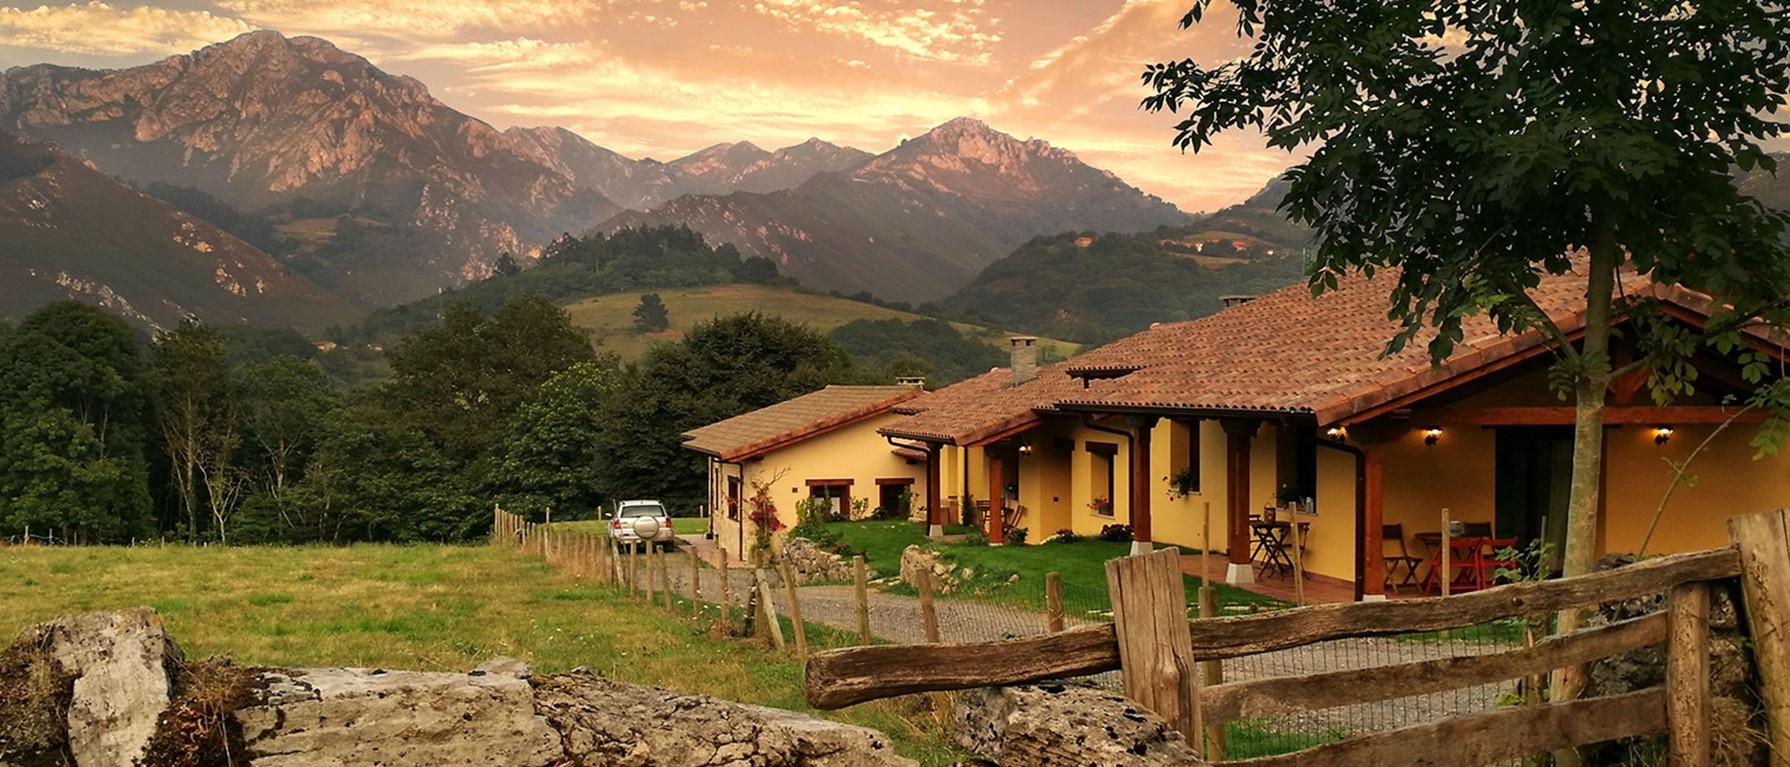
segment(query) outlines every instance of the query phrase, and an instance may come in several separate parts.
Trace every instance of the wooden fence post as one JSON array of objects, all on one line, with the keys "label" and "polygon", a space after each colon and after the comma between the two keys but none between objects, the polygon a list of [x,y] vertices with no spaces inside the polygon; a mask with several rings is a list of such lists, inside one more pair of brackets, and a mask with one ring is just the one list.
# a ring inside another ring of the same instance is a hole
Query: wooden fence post
[{"label": "wooden fence post", "polygon": [[700,581],[699,559],[693,546],[688,553],[689,557],[690,591],[690,603],[691,615],[693,619],[700,617],[701,609],[700,594],[701,596]]},{"label": "wooden fence post", "polygon": [[1293,564],[1294,586],[1296,606],[1303,607],[1305,603],[1303,553],[1304,541],[1299,522],[1293,521],[1291,527],[1291,533],[1293,541],[1293,550],[1292,554]]},{"label": "wooden fence post", "polygon": [[1708,635],[1709,627],[1709,586],[1704,581],[1676,586],[1668,595],[1669,635],[1666,660],[1667,714],[1669,741],[1669,764],[1673,767],[1706,767],[1710,765],[1711,750],[1709,713],[1710,703]]},{"label": "wooden fence post", "polygon": [[854,584],[854,595],[856,607],[857,625],[860,645],[869,646],[873,641],[869,618],[866,560],[862,554],[853,557]]},{"label": "wooden fence post", "polygon": [[1177,549],[1165,549],[1157,552],[1108,560],[1106,570],[1121,663],[1121,677],[1125,695],[1148,710],[1153,711],[1197,746],[1201,725],[1198,701],[1199,687],[1186,608],[1186,598]]},{"label": "wooden fence post", "polygon": [[719,578],[720,612],[721,622],[731,636],[731,605],[729,575],[729,553],[724,545],[720,549],[720,565],[717,570]]},{"label": "wooden fence post", "polygon": [[[1217,595],[1210,577],[1211,503],[1206,500],[1202,519],[1204,548],[1201,553],[1200,586],[1198,593],[1200,619],[1215,618],[1218,614]],[[1211,762],[1220,762],[1226,759],[1226,735],[1224,722],[1214,722],[1205,725],[1205,747],[1199,752]],[[1221,660],[1208,660],[1201,663],[1203,685],[1216,686],[1223,683],[1223,669]]]},{"label": "wooden fence post", "polygon": [[[655,601],[655,580],[656,576],[654,562],[656,554],[654,546],[650,543],[646,543],[642,553],[645,581],[644,579],[645,600],[649,606]],[[661,586],[664,584],[656,584]]]},{"label": "wooden fence post", "polygon": [[773,639],[774,644],[777,649],[785,649],[786,643],[776,614],[770,586],[762,568],[754,568],[753,573],[760,610],[759,615],[764,618],[763,623]]},{"label": "wooden fence post", "polygon": [[1742,558],[1740,582],[1752,647],[1761,680],[1761,696],[1768,722],[1770,750],[1776,763],[1790,758],[1790,637],[1785,633],[1790,631],[1790,508],[1730,518],[1727,522],[1730,539],[1738,550]]},{"label": "wooden fence post", "polygon": [[1052,634],[1061,633],[1064,629],[1065,619],[1061,593],[1061,580],[1060,573],[1050,572],[1045,575],[1047,633]]},{"label": "wooden fence post", "polygon": [[932,580],[930,569],[926,568],[917,569],[918,583],[915,584],[919,594],[919,605],[923,626],[925,641],[930,644],[935,644],[940,642],[938,623],[933,599]]},{"label": "wooden fence post", "polygon": [[662,593],[663,607],[668,611],[674,610],[674,590],[670,581],[669,568],[669,554],[664,548],[660,547],[657,556],[660,574],[660,585]]},{"label": "wooden fence post", "polygon": [[783,580],[788,601],[788,610],[793,629],[797,649],[798,657],[805,661],[808,655],[808,647],[801,615],[794,572],[788,560],[784,559],[780,564],[779,569]]}]

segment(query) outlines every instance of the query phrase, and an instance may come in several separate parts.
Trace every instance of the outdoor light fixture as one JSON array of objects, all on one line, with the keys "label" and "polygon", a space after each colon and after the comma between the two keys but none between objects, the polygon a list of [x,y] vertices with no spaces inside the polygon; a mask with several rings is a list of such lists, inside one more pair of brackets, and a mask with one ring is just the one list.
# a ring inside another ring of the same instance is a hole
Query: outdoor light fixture
[{"label": "outdoor light fixture", "polygon": [[1426,446],[1434,446],[1438,442],[1442,432],[1441,428],[1432,426],[1424,430],[1424,434],[1423,441]]},{"label": "outdoor light fixture", "polygon": [[1664,445],[1670,440],[1674,432],[1673,428],[1669,426],[1660,426],[1655,429],[1654,439],[1655,445]]},{"label": "outdoor light fixture", "polygon": [[1031,455],[1033,451],[1032,446],[1028,443],[1022,443],[1018,449],[1019,455]]},{"label": "outdoor light fixture", "polygon": [[1346,438],[1346,429],[1340,427],[1332,427],[1326,431],[1326,435],[1332,440],[1338,442],[1343,442]]}]

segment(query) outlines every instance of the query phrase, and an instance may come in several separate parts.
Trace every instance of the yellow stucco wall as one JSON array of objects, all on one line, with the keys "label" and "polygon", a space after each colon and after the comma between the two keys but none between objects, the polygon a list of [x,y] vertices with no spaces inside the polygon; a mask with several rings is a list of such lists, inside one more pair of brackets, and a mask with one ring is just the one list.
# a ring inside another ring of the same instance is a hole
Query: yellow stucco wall
[{"label": "yellow stucco wall", "polygon": [[[1755,451],[1749,444],[1759,427],[1735,423],[1723,432],[1687,466],[1696,479],[1695,487],[1679,486],[1671,496],[1645,553],[1673,553],[1727,546],[1725,518],[1790,506],[1790,455],[1752,459]],[[1602,518],[1600,551],[1636,552],[1672,478],[1672,470],[1663,459],[1683,463],[1714,430],[1715,426],[1677,426],[1667,445],[1655,445],[1653,428],[1633,427],[1606,430],[1607,467],[1605,512]]]},{"label": "yellow stucco wall", "polygon": [[[1444,429],[1435,446],[1424,445],[1421,428],[1415,428],[1384,448],[1384,478],[1383,523],[1402,523],[1407,538],[1418,532],[1432,532],[1441,530],[1441,511],[1446,508],[1455,522],[1495,522],[1495,434],[1492,430],[1473,427],[1453,427]],[[1425,552],[1420,544],[1407,541],[1413,556],[1423,556]]]},{"label": "yellow stucco wall", "polygon": [[[1226,436],[1217,421],[1199,421],[1200,485],[1197,493],[1177,499],[1170,498],[1166,478],[1179,471],[1182,465],[1175,459],[1175,441],[1191,441],[1185,428],[1169,422],[1159,425],[1153,434],[1152,457],[1154,491],[1152,510],[1153,533],[1157,541],[1203,550],[1223,550],[1226,546]],[[1209,546],[1204,538],[1204,518],[1209,508],[1213,542]]]},{"label": "yellow stucco wall", "polygon": [[[723,501],[714,507],[722,510],[714,519],[718,542],[737,558],[743,545],[751,546],[751,524],[744,519],[747,512],[745,500],[754,493],[754,483],[773,482],[771,497],[785,527],[797,523],[796,503],[809,496],[808,479],[850,479],[850,497],[867,499],[872,509],[879,504],[878,478],[910,478],[917,503],[924,503],[926,474],[924,462],[910,464],[894,454],[892,446],[875,430],[898,420],[902,416],[886,414],[784,447],[744,463],[741,522],[728,520]],[[725,494],[725,481],[711,477],[711,496],[720,499]],[[742,470],[730,465],[721,467],[730,473]]]}]

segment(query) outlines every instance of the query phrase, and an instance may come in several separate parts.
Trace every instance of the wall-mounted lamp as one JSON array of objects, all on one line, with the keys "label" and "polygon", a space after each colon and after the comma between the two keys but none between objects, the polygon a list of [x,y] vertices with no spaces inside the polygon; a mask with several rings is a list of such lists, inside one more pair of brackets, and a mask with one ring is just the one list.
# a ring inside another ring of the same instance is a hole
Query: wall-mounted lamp
[{"label": "wall-mounted lamp", "polygon": [[1346,428],[1340,427],[1330,427],[1326,432],[1326,436],[1330,439],[1336,442],[1343,442],[1347,436]]},{"label": "wall-mounted lamp", "polygon": [[1023,456],[1030,456],[1033,452],[1033,447],[1028,443],[1022,443],[1018,449],[1018,453]]},{"label": "wall-mounted lamp", "polygon": [[1442,433],[1442,428],[1432,426],[1423,430],[1424,435],[1423,440],[1426,446],[1434,446],[1439,440]]},{"label": "wall-mounted lamp", "polygon": [[1654,431],[1654,441],[1656,445],[1664,445],[1670,440],[1674,432],[1673,428],[1669,426],[1659,426]]}]

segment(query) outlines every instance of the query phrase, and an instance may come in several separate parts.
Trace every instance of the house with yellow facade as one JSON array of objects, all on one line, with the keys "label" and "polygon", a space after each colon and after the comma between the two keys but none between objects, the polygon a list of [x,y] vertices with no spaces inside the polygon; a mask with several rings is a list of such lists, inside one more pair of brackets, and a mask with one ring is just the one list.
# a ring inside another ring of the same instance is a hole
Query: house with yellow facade
[{"label": "house with yellow facade", "polygon": [[[1168,543],[1229,555],[1228,582],[1245,583],[1258,577],[1259,517],[1270,508],[1307,531],[1302,561],[1312,578],[1352,582],[1357,598],[1378,599],[1385,591],[1387,555],[1431,556],[1430,534],[1440,534],[1444,517],[1519,543],[1563,540],[1574,412],[1549,386],[1550,344],[1540,331],[1504,336],[1484,317],[1469,320],[1451,358],[1433,366],[1421,341],[1391,355],[1383,353],[1399,327],[1386,316],[1388,281],[1356,276],[1318,297],[1301,284],[1239,303],[1204,319],[1162,325],[1042,369],[1030,364],[1030,341],[1015,338],[1015,365],[901,403],[902,418],[879,428],[881,435],[926,450],[945,493],[962,498],[999,499],[1004,513],[983,516],[992,543],[1019,527],[1034,544],[1062,529],[1089,536],[1114,523],[1132,526],[1135,552]],[[1764,414],[1733,404],[1751,391],[1734,360],[1701,348],[1691,362],[1697,373],[1696,394],[1656,407],[1645,390],[1646,371],[1616,380],[1609,391],[1599,551],[1667,553],[1725,545],[1726,517],[1790,505],[1790,457],[1755,458],[1751,440]],[[1530,295],[1572,342],[1583,331],[1583,276],[1546,277]],[[1628,276],[1621,282],[1629,297],[1657,300],[1675,322],[1695,327],[1706,319],[1707,301],[1697,293]],[[1675,472],[1707,440],[1688,469],[1699,480],[1667,494]],[[1618,361],[1641,358],[1629,332],[1613,349]],[[1757,336],[1754,348],[1781,360],[1785,350]],[[934,504],[933,524],[950,521],[948,504]]]},{"label": "house with yellow facade", "polygon": [[889,441],[876,431],[902,418],[893,408],[924,393],[917,379],[893,386],[833,386],[684,433],[684,447],[707,456],[710,535],[736,560],[747,558],[754,540],[753,498],[762,490],[777,521],[772,527],[784,529],[797,523],[797,503],[811,498],[823,500],[842,516],[857,508],[894,510],[924,491],[928,454]]}]

